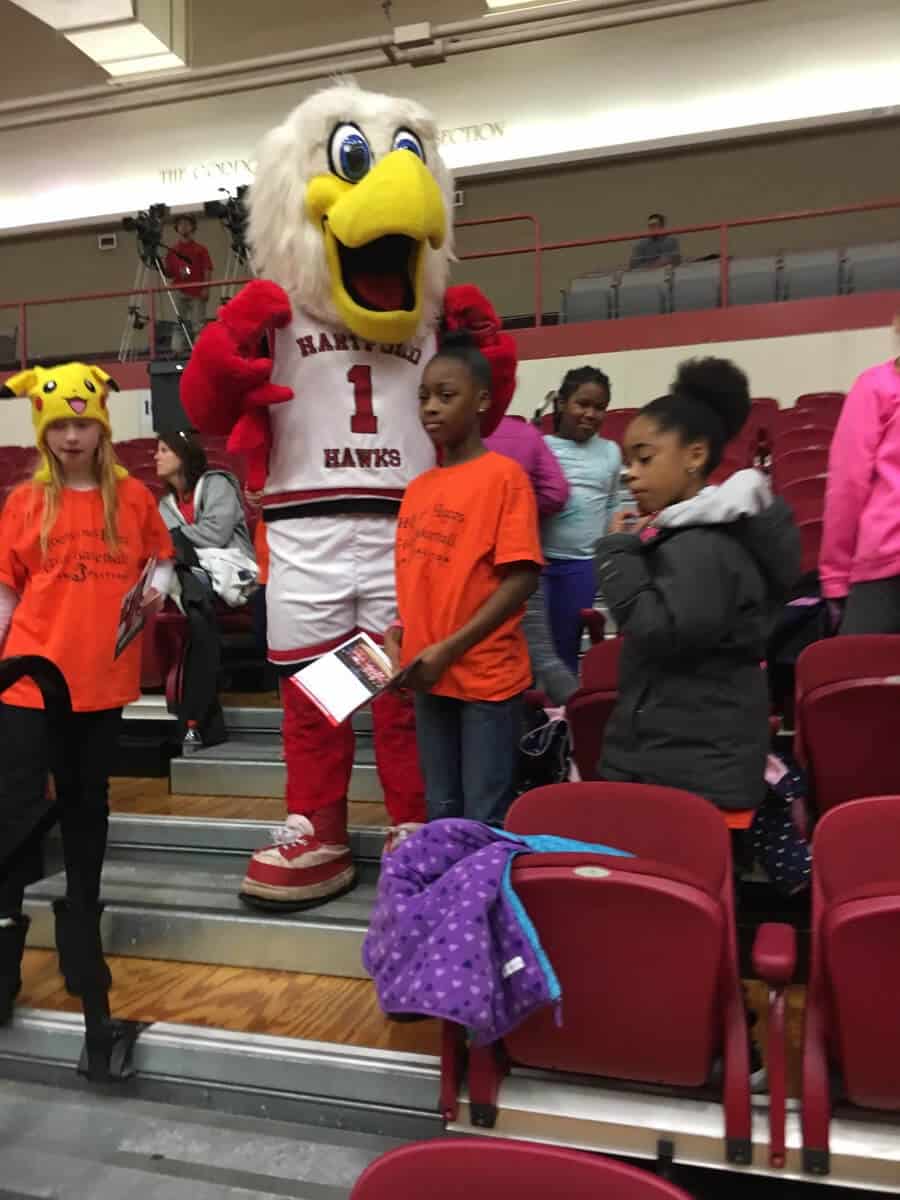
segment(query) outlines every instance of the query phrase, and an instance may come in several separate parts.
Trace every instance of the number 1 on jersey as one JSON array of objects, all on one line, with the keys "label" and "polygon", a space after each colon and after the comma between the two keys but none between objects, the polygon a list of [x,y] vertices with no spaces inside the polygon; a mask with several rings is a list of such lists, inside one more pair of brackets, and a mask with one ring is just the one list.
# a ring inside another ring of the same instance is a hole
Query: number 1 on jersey
[{"label": "number 1 on jersey", "polygon": [[370,366],[359,364],[349,369],[347,379],[354,387],[354,413],[351,419],[351,431],[356,434],[374,434],[378,432],[378,421],[373,409],[372,370]]}]

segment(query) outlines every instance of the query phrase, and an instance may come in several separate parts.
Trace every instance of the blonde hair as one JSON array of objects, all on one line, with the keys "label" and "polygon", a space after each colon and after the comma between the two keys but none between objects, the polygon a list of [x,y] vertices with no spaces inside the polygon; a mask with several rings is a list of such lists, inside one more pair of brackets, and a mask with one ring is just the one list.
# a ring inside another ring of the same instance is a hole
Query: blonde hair
[{"label": "blonde hair", "polygon": [[[101,426],[101,434],[96,453],[94,467],[103,503],[104,517],[104,541],[110,550],[117,551],[119,547],[117,519],[118,503],[117,477],[115,471],[117,460],[108,432]],[[65,485],[64,476],[59,462],[48,447],[43,446],[50,472],[50,483],[34,484],[34,497],[36,501],[39,487],[43,494],[40,534],[41,553],[45,558],[49,550],[50,536],[59,514],[62,491]]]}]

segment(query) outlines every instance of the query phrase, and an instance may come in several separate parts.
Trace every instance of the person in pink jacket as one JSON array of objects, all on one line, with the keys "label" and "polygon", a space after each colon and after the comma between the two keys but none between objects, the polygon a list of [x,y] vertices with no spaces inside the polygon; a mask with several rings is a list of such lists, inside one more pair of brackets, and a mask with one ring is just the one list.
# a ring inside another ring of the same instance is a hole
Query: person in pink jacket
[{"label": "person in pink jacket", "polygon": [[900,633],[900,357],[862,372],[845,401],[831,447],[819,571],[822,593],[829,600],[843,606],[841,634]]},{"label": "person in pink jacket", "polygon": [[484,439],[486,447],[490,450],[514,459],[524,469],[532,484],[536,497],[539,517],[543,518],[561,511],[569,498],[569,484],[555,456],[547,445],[543,436],[534,426],[522,419],[505,415],[493,434]]}]

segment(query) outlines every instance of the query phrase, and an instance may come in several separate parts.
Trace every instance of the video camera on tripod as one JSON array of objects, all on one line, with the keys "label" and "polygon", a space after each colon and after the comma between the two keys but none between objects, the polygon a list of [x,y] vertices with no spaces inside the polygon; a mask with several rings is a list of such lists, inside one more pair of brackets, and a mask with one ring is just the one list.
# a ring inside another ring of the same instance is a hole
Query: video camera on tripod
[{"label": "video camera on tripod", "polygon": [[227,199],[223,201],[214,200],[203,203],[205,216],[218,218],[231,237],[231,252],[241,262],[246,264],[249,260],[249,250],[247,239],[249,215],[245,199],[249,184],[238,186],[234,195],[225,187],[217,189],[226,195]]},{"label": "video camera on tripod", "polygon": [[169,206],[163,203],[150,205],[147,210],[141,210],[133,217],[123,217],[122,227],[129,232],[135,232],[137,236],[139,257],[145,266],[152,269],[157,267],[162,247],[163,223],[170,211]]}]

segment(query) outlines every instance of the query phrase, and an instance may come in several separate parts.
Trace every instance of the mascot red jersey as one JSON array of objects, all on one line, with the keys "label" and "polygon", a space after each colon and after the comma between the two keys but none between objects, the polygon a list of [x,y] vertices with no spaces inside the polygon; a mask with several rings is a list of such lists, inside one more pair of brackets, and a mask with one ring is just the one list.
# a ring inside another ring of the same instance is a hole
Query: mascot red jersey
[{"label": "mascot red jersey", "polygon": [[[250,238],[260,279],[248,285],[200,336],[182,382],[183,406],[201,431],[230,434],[229,448],[249,456],[249,487],[264,490],[263,505],[271,562],[267,594],[270,660],[289,673],[361,630],[379,640],[396,616],[393,563],[396,515],[407,483],[434,464],[433,449],[419,422],[417,393],[424,367],[437,349],[442,330],[470,329],[492,365],[495,386],[484,432],[490,432],[505,411],[515,386],[515,348],[486,299],[473,287],[446,288],[451,252],[451,180],[438,154],[436,122],[418,104],[342,85],[322,91],[301,104],[262,144],[250,202]],[[322,902],[352,886],[355,879],[347,832],[347,794],[354,756],[354,736],[349,722],[334,729],[290,682],[282,685],[288,817],[274,844],[255,852],[241,892],[249,903],[288,910]],[[386,693],[372,704],[376,763],[393,829],[388,845],[425,819],[411,705],[400,694]]]}]

